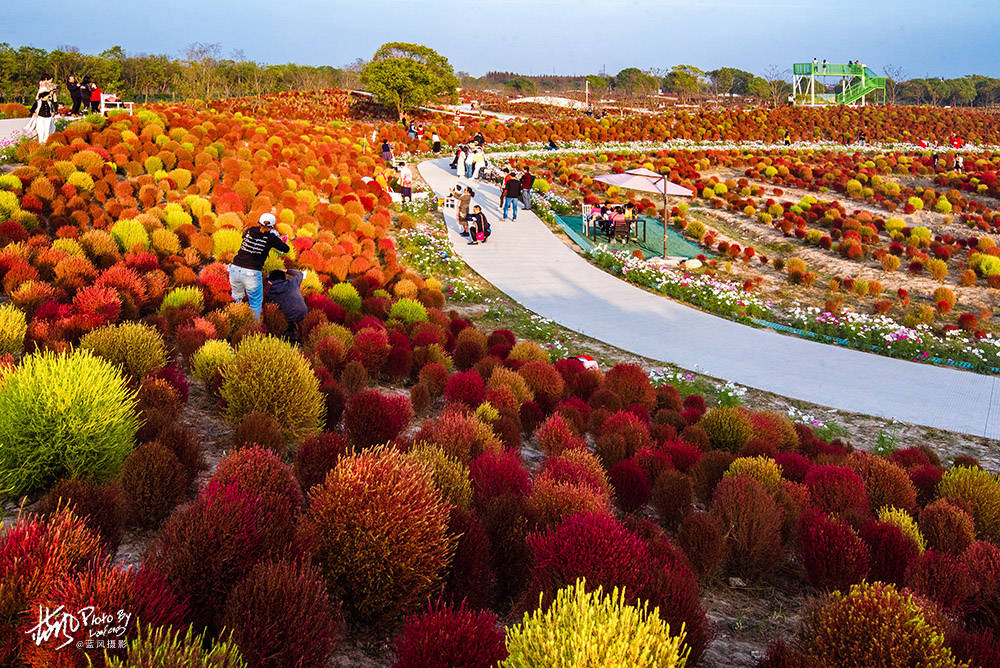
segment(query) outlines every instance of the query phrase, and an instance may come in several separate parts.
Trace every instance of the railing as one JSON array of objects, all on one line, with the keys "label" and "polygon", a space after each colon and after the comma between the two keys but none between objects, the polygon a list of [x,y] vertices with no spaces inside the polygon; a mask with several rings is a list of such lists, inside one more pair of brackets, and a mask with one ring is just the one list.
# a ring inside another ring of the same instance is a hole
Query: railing
[{"label": "railing", "polygon": [[867,78],[875,75],[869,68],[864,68],[860,65],[852,65],[836,63],[817,63],[815,66],[811,63],[797,63],[793,65],[793,74],[798,75],[812,75],[810,74],[833,76],[861,76],[863,72]]}]

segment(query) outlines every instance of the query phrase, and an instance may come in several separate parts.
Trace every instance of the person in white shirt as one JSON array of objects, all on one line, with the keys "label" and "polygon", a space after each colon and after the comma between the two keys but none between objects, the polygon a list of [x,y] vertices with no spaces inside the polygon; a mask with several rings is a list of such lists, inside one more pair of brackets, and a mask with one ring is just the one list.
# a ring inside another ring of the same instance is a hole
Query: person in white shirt
[{"label": "person in white shirt", "polygon": [[412,194],[413,173],[409,166],[405,163],[400,162],[399,165],[399,182],[401,187],[402,201],[413,201]]}]

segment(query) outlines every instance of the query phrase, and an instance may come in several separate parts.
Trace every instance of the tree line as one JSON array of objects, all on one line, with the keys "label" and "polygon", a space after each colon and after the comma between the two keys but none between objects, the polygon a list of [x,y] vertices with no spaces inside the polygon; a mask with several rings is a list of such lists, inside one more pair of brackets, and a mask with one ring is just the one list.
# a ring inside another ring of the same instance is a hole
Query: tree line
[{"label": "tree line", "polygon": [[[185,99],[214,99],[226,97],[252,96],[298,89],[335,88],[356,86],[359,76],[358,67],[341,68],[290,64],[266,65],[249,60],[240,51],[224,56],[218,44],[195,43],[187,47],[179,59],[163,54],[128,54],[118,45],[94,55],[82,53],[74,47],[61,47],[50,51],[28,46],[14,47],[7,43],[0,43],[0,102],[28,102],[34,99],[39,80],[50,77],[63,86],[68,76],[96,81],[106,93],[114,93],[124,99],[143,102]],[[68,97],[63,87],[63,98]]]}]

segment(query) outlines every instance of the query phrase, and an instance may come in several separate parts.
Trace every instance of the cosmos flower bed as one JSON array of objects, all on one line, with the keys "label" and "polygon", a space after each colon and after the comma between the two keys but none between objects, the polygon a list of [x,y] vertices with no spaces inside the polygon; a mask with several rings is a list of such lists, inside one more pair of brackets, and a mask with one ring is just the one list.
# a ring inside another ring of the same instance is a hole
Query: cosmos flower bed
[{"label": "cosmos flower bed", "polygon": [[[389,648],[374,660],[394,666],[594,665],[705,666],[714,634],[702,592],[732,578],[813,593],[801,632],[771,646],[766,665],[912,665],[996,665],[999,600],[1000,481],[969,457],[942,463],[930,444],[913,445],[882,458],[827,440],[775,413],[707,405],[704,397],[656,382],[635,364],[588,370],[506,330],[482,331],[446,307],[441,282],[401,265],[391,233],[402,221],[388,209],[383,164],[360,153],[357,128],[268,121],[174,105],[96,127],[74,124],[43,147],[30,147],[0,194],[0,280],[12,306],[1,317],[0,433],[28,450],[75,432],[104,434],[103,448],[59,448],[60,467],[31,472],[0,457],[1,488],[9,501],[26,495],[32,511],[0,534],[0,664],[37,666],[320,666],[347,645],[375,640]],[[225,272],[244,224],[273,208],[295,251],[268,264],[310,268],[301,347],[276,338],[288,325],[272,306],[258,325],[246,305],[231,303]],[[66,647],[30,638],[39,606],[130,611],[134,620],[114,648]],[[225,457],[208,471],[201,437],[180,420],[194,382],[234,428]],[[89,412],[52,410],[26,421],[18,407],[41,391],[53,407],[71,389],[99,409]],[[126,530],[150,536],[137,567],[123,568],[113,560]],[[102,381],[72,385],[85,372]]]}]

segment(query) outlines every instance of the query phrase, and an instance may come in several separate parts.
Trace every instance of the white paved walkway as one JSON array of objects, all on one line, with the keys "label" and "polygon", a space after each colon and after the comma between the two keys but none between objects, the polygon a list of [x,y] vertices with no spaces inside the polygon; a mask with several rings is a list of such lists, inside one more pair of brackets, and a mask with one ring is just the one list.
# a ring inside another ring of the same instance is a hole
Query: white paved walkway
[{"label": "white paved walkway", "polygon": [[[453,211],[446,210],[445,217],[455,247],[466,263],[489,282],[527,308],[566,327],[625,350],[744,385],[830,407],[991,438],[1000,438],[1000,378],[889,358],[787,336],[720,318],[640,289],[592,265],[556,238],[542,221],[529,212],[520,211],[516,222],[500,221],[497,186],[472,181],[475,199],[490,219],[493,233],[489,244],[470,246],[460,235]],[[418,171],[437,194],[443,195],[458,182],[447,158],[422,162]]]}]

